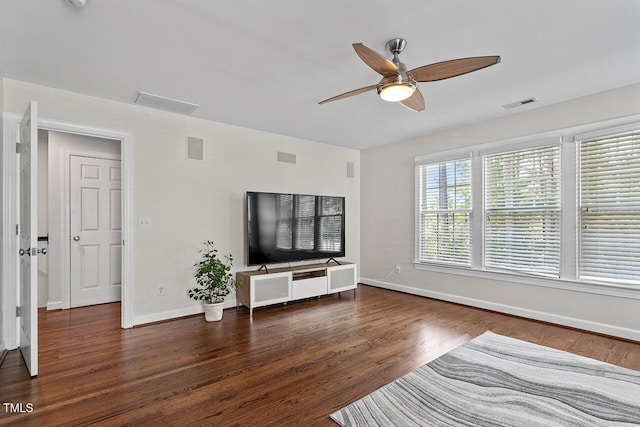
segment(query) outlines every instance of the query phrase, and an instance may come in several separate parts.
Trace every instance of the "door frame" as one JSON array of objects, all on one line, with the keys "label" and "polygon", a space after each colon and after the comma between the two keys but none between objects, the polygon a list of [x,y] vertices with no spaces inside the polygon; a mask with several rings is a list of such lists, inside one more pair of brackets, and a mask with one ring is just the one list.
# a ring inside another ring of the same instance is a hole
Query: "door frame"
[{"label": "door frame", "polygon": [[[17,348],[17,341],[19,324],[15,315],[17,303],[18,263],[18,241],[15,228],[18,220],[17,215],[18,178],[17,157],[15,146],[18,136],[18,126],[21,118],[18,114],[4,112],[2,116],[3,124],[3,137],[2,184],[3,200],[2,213],[3,217],[2,246],[3,269],[2,274],[3,285],[2,306],[4,347],[11,349]],[[122,185],[122,239],[124,243],[122,253],[121,328],[133,328],[133,264],[132,260],[134,245],[132,229],[133,207],[133,139],[130,133],[116,130],[84,125],[40,117],[39,122],[39,129],[110,139],[119,140],[121,145]]]}]

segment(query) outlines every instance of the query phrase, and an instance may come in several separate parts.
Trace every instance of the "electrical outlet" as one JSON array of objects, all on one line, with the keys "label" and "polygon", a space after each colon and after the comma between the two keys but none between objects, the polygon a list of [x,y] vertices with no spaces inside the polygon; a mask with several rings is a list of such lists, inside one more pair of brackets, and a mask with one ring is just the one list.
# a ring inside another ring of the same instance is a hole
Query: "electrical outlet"
[{"label": "electrical outlet", "polygon": [[165,294],[165,286],[162,284],[158,284],[157,287],[157,295],[160,296],[164,296]]},{"label": "electrical outlet", "polygon": [[401,272],[401,266],[399,265],[395,265],[394,270],[395,273],[400,274]]}]

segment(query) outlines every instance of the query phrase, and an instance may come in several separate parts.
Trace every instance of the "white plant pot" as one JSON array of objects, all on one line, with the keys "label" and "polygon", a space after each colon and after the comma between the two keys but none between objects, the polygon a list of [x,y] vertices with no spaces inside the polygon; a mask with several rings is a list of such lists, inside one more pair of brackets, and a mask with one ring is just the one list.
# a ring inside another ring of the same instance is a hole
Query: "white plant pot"
[{"label": "white plant pot", "polygon": [[205,318],[207,322],[220,321],[223,316],[223,310],[224,302],[220,302],[222,303],[204,304]]}]

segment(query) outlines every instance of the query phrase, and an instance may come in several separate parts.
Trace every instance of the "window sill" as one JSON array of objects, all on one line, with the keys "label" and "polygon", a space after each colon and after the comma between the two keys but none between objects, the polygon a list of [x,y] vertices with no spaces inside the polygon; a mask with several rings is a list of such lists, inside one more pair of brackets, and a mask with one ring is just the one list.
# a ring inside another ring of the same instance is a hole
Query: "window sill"
[{"label": "window sill", "polygon": [[415,262],[414,263],[416,270],[427,271],[502,281],[519,283],[527,285],[551,288],[618,297],[640,300],[640,288],[628,285],[604,283],[586,282],[521,274],[513,272],[499,272],[467,267],[448,266]]}]

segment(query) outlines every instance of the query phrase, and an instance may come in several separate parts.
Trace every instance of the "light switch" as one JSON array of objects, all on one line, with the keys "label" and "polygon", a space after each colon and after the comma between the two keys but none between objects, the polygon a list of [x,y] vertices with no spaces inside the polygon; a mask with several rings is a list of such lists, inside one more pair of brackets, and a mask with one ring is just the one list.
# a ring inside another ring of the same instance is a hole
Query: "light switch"
[{"label": "light switch", "polygon": [[139,228],[151,228],[151,218],[145,218],[139,217],[138,220],[138,224]]}]

